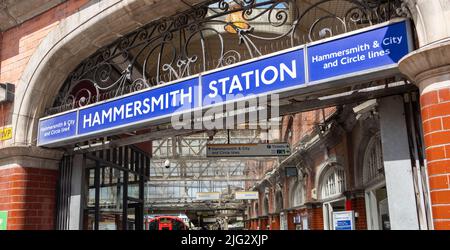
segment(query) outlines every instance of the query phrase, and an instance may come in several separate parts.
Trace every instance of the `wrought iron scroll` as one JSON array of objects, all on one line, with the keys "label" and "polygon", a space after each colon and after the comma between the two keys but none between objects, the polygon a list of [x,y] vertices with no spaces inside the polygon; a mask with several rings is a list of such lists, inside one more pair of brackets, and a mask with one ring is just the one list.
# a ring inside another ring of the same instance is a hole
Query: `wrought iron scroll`
[{"label": "wrought iron scroll", "polygon": [[48,115],[80,107],[135,91],[166,83],[181,78],[302,44],[326,38],[386,21],[396,17],[406,16],[408,12],[401,0],[222,0],[210,0],[194,6],[181,13],[152,22],[120,38],[109,45],[101,49],[85,60],[72,72],[63,85],[52,107],[47,110]]}]

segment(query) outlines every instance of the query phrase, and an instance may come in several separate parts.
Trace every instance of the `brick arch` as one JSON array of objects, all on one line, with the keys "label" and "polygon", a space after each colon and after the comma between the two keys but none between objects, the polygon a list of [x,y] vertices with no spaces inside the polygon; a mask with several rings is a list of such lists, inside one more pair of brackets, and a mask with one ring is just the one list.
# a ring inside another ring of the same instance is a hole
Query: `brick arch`
[{"label": "brick arch", "polygon": [[[30,59],[18,83],[15,93],[16,97],[13,109],[12,123],[14,130],[11,145],[18,146],[28,146],[36,144],[38,119],[44,114],[44,110],[54,101],[56,91],[60,88],[71,71],[83,60],[100,48],[144,24],[159,18],[172,15],[188,6],[179,4],[176,0],[141,1],[137,0],[103,0],[77,12],[59,23],[43,40]],[[192,4],[199,2],[199,0],[190,0]],[[151,11],[158,8],[157,12]]]}]

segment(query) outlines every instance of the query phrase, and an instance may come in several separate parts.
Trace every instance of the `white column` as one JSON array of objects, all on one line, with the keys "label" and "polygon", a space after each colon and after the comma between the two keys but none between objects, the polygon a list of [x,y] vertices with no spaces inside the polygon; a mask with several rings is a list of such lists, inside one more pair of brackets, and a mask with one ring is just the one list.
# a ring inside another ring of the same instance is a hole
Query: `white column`
[{"label": "white column", "polygon": [[412,169],[409,151],[408,138],[407,134],[403,100],[401,96],[393,96],[384,98],[379,100],[380,125],[382,146],[386,184],[388,199],[391,229],[396,230],[419,230],[419,225],[412,173]]}]

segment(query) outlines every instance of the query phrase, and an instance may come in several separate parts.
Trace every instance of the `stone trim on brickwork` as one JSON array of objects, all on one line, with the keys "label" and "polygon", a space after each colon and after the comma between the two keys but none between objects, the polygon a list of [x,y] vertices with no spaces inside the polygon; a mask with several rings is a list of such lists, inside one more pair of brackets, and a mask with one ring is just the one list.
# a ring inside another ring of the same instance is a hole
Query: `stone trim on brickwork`
[{"label": "stone trim on brickwork", "polygon": [[60,150],[50,150],[37,147],[33,146],[27,147],[23,147],[18,146],[12,147],[0,148],[0,169],[4,169],[18,167],[26,167],[33,168],[50,169],[57,170],[59,166],[59,162],[62,157],[64,152]]},{"label": "stone trim on brickwork", "polygon": [[446,42],[440,43],[417,50],[402,58],[399,64],[400,71],[419,86],[421,92],[426,91],[432,91],[432,89],[426,89],[429,85],[447,80],[450,70],[450,57],[442,55],[450,55],[450,41]]}]

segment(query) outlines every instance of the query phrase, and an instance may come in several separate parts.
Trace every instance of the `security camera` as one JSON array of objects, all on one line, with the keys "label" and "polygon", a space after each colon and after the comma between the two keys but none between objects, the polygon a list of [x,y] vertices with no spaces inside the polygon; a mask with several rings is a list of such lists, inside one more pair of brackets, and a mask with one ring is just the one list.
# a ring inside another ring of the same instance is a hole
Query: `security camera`
[{"label": "security camera", "polygon": [[217,131],[213,130],[208,130],[206,133],[208,137],[208,141],[209,139],[210,141],[214,139],[214,135],[215,135]]},{"label": "security camera", "polygon": [[167,159],[164,163],[164,167],[168,169],[169,167],[170,169],[170,161]]}]

